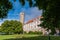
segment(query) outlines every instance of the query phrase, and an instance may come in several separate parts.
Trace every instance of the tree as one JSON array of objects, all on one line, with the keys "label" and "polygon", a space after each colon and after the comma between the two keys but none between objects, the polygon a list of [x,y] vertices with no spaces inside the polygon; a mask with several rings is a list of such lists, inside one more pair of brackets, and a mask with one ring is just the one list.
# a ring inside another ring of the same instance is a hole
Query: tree
[{"label": "tree", "polygon": [[[42,17],[41,21],[44,21],[39,25],[45,28],[51,29],[52,33],[50,34],[54,34],[55,32],[55,28],[58,28],[60,31],[60,0],[33,0],[35,1],[31,0],[27,0],[29,3],[30,7],[34,7],[35,6],[39,8],[39,9],[43,11],[42,13],[43,19]],[[21,2],[23,6],[24,5],[26,0],[20,0],[20,4]]]},{"label": "tree", "polygon": [[11,10],[12,7],[12,3],[8,0],[0,0],[0,19],[8,17],[7,16],[7,14],[10,8]]},{"label": "tree", "polygon": [[0,28],[1,32],[5,32],[7,34],[13,34],[11,33],[15,34],[19,34],[22,33],[22,23],[19,23],[21,22],[11,20],[11,21],[6,20],[6,22],[5,20],[3,24],[2,22],[1,29]]}]

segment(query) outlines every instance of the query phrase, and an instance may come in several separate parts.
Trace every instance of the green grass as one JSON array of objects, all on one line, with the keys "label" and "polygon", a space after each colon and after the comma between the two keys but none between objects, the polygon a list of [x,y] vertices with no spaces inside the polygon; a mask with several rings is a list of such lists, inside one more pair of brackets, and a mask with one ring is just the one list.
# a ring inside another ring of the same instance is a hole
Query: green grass
[{"label": "green grass", "polygon": [[[38,35],[34,34],[36,35],[32,34],[21,34],[19,35],[0,35],[0,40],[49,40],[49,37],[47,36],[42,36]],[[60,40],[60,36],[50,36],[50,40]]]},{"label": "green grass", "polygon": [[60,36],[51,36],[51,40],[60,40]]},{"label": "green grass", "polygon": [[7,39],[13,39],[11,38],[15,39],[13,38],[18,38],[27,37],[25,38],[29,37],[32,37],[39,36],[39,35],[27,34],[18,34],[20,35],[16,34],[18,35],[14,34],[16,35],[0,35],[0,40]]}]

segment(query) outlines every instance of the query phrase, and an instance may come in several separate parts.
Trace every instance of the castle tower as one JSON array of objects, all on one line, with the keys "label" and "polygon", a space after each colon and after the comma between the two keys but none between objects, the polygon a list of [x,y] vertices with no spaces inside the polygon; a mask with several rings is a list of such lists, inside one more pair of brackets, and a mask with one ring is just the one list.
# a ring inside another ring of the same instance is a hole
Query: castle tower
[{"label": "castle tower", "polygon": [[23,25],[24,23],[24,12],[21,12],[20,15],[20,21]]}]

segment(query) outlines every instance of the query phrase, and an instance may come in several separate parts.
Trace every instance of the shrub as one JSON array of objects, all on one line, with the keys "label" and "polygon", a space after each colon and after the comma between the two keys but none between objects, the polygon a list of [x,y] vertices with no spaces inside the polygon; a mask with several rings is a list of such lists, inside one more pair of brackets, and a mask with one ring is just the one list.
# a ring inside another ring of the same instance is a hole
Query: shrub
[{"label": "shrub", "polygon": [[41,34],[42,36],[42,32],[38,32],[36,31],[34,32],[30,31],[29,33],[25,32],[23,33],[26,34]]}]

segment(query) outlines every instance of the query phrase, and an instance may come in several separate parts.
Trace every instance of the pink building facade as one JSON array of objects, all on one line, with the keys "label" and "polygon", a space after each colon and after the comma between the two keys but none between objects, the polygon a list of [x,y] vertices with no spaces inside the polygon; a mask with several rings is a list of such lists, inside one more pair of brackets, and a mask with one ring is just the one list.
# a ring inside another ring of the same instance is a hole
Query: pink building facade
[{"label": "pink building facade", "polygon": [[40,16],[38,17],[28,21],[25,25],[24,23],[23,29],[24,31],[28,33],[28,32],[33,31],[33,32],[38,31],[44,32],[43,33],[44,35],[47,31],[43,28],[37,25],[40,25],[42,21],[40,21],[40,18],[43,18]]}]

